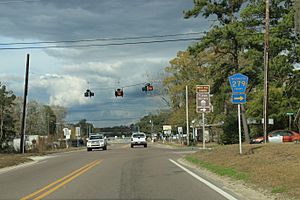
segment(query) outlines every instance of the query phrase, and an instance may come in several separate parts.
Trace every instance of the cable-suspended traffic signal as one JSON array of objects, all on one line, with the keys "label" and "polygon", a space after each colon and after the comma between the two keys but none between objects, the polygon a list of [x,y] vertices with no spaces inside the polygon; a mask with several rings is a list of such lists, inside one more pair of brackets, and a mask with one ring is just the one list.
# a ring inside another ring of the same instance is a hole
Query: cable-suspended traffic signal
[{"label": "cable-suspended traffic signal", "polygon": [[93,95],[94,97],[94,93],[90,91],[92,90],[87,89],[85,93],[84,94],[85,97],[90,97],[90,99]]},{"label": "cable-suspended traffic signal", "polygon": [[117,88],[119,89],[115,90],[115,97],[117,98],[119,96],[123,97],[124,94],[123,89]]},{"label": "cable-suspended traffic signal", "polygon": [[154,87],[149,83],[147,83],[143,88],[142,86],[142,91],[146,91],[145,92],[149,91],[153,91]]}]

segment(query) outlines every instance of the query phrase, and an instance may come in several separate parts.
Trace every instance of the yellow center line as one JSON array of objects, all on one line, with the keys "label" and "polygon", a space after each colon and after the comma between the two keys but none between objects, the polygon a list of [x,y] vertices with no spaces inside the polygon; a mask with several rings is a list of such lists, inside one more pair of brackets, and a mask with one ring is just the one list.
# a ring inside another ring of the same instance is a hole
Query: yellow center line
[{"label": "yellow center line", "polygon": [[99,161],[97,160],[94,161],[82,167],[81,168],[74,171],[68,175],[63,177],[48,185],[40,189],[35,192],[28,195],[20,199],[21,200],[27,200],[44,191],[59,183],[60,182],[64,181],[64,180],[69,178],[70,177],[71,177],[82,170],[84,170],[84,169],[89,167],[90,166],[91,166],[96,163],[98,164]]},{"label": "yellow center line", "polygon": [[102,161],[99,161],[95,163],[87,168],[76,174],[68,179],[67,179],[58,185],[49,190],[41,195],[35,198],[34,200],[39,200],[47,196],[55,191],[61,187],[65,185],[77,177],[94,167],[100,163]]}]

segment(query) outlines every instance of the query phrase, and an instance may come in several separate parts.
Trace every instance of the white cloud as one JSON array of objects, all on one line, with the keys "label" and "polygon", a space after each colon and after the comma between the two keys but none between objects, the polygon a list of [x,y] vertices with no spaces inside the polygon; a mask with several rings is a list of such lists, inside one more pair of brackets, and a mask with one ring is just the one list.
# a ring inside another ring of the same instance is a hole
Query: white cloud
[{"label": "white cloud", "polygon": [[47,74],[45,75],[40,77],[40,79],[36,79],[32,80],[32,87],[33,91],[36,88],[41,88],[45,90],[45,91],[49,96],[49,101],[48,103],[52,105],[59,105],[68,107],[74,105],[80,105],[85,104],[89,101],[85,98],[83,94],[85,91],[87,87],[87,82],[84,80],[80,78],[68,75]]},{"label": "white cloud", "polygon": [[[145,109],[154,110],[161,107],[164,102],[148,98],[142,91],[140,85],[124,88],[125,94],[123,99],[114,97],[114,88],[147,82],[157,78],[163,72],[163,68],[168,65],[168,61],[176,56],[177,51],[186,49],[191,42],[174,42],[170,43],[159,43],[147,44],[97,47],[35,50],[2,51],[0,57],[1,62],[0,71],[0,81],[9,83],[10,89],[19,95],[23,95],[24,83],[24,57],[29,52],[31,56],[30,65],[29,98],[45,104],[57,104],[68,107],[69,110],[81,110],[77,112],[69,111],[68,119],[78,119],[83,118],[101,120],[96,126],[115,125],[131,122],[142,115],[147,114]],[[1,43],[18,42],[76,40],[95,38],[114,38],[159,35],[200,31],[208,27],[210,22],[199,18],[187,20],[183,18],[182,11],[193,7],[193,1],[171,0],[154,0],[150,1],[142,0],[127,0],[101,1],[97,0],[47,1],[42,0],[33,3],[11,4],[0,5],[0,24],[1,28],[0,37]],[[86,99],[83,94],[88,88],[94,89],[95,97]],[[107,42],[99,41],[91,44],[123,43],[129,40],[112,40]],[[47,44],[48,45],[70,45],[87,44],[87,42],[71,43]],[[95,106],[100,111],[94,112]],[[91,110],[92,114],[87,112],[87,108]]]}]

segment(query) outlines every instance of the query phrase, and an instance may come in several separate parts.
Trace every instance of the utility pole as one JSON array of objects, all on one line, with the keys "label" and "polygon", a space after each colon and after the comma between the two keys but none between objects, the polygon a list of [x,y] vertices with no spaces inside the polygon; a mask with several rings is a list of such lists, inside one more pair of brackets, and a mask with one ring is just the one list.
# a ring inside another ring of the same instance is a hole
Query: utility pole
[{"label": "utility pole", "polygon": [[23,107],[22,120],[21,131],[20,148],[20,153],[23,154],[24,154],[25,150],[25,142],[26,118],[27,104],[28,88],[29,70],[29,60],[30,56],[31,55],[27,54],[26,68],[25,77],[25,85],[24,92]]},{"label": "utility pole", "polygon": [[267,143],[268,141],[267,133],[268,131],[268,94],[269,90],[268,83],[268,77],[269,59],[269,18],[270,0],[266,0],[265,22],[265,35],[264,37],[265,41],[264,52],[264,91],[263,108],[263,112],[264,122],[263,126],[264,136],[264,142]]},{"label": "utility pole", "polygon": [[187,146],[189,146],[189,120],[188,105],[188,87],[186,84],[186,119],[187,133]]}]

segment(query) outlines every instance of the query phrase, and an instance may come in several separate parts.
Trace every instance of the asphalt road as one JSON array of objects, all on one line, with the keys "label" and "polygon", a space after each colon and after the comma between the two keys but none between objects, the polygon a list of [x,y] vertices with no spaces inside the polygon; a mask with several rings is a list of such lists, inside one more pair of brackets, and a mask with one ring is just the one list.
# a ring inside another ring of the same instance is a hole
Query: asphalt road
[{"label": "asphalt road", "polygon": [[148,144],[148,148],[139,147],[131,148],[129,144],[114,144],[109,146],[107,151],[95,150],[91,152],[81,151],[57,154],[29,165],[0,173],[0,199],[20,199],[24,200],[31,199],[98,199],[153,199],[160,200],[169,199],[188,200],[201,199],[205,200],[240,199],[229,191],[218,187],[218,183],[207,182],[202,178],[200,173],[181,164],[176,160],[191,150],[178,150],[165,148],[159,145]]}]

